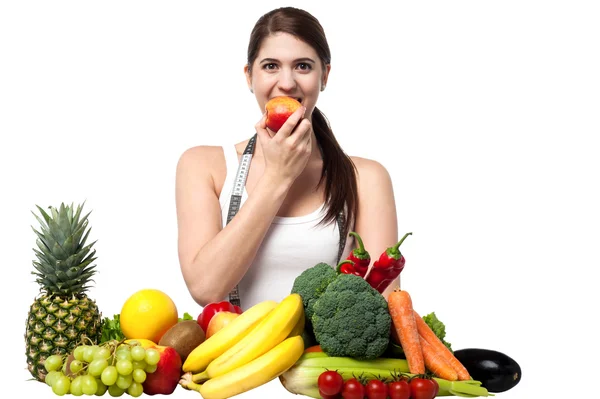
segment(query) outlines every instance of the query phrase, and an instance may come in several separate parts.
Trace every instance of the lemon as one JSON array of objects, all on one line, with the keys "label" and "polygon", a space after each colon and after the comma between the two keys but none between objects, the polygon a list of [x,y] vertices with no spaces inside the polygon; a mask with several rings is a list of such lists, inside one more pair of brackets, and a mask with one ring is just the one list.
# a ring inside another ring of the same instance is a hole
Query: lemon
[{"label": "lemon", "polygon": [[154,342],[158,342],[164,333],[170,328],[178,322],[178,314],[176,306],[172,299],[165,293],[156,289],[143,289],[136,292],[126,300],[121,310],[120,317],[120,323],[121,329],[125,337],[129,339],[146,339]]}]

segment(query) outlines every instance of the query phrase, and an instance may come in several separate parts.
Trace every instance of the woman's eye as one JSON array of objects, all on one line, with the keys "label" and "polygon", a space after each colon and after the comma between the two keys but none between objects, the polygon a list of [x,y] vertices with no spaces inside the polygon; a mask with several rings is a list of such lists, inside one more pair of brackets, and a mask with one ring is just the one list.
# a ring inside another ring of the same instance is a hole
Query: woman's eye
[{"label": "woman's eye", "polygon": [[312,66],[310,64],[306,63],[300,63],[299,65],[298,63],[298,68],[302,70],[311,70],[312,68]]},{"label": "woman's eye", "polygon": [[276,68],[277,67],[276,64],[273,63],[263,64],[263,69],[270,70],[272,70]]}]

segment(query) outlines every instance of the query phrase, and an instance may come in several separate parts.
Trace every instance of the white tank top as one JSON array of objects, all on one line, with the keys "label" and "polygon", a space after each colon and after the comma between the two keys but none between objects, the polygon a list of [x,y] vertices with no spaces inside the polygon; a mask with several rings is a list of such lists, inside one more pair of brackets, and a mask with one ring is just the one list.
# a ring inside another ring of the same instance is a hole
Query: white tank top
[{"label": "white tank top", "polygon": [[[297,217],[275,217],[260,247],[252,264],[243,278],[238,285],[241,305],[244,310],[258,303],[267,300],[281,301],[284,297],[290,293],[295,278],[305,270],[323,261],[335,268],[338,255],[340,235],[338,226],[336,222],[325,225],[317,225],[326,212],[323,203],[318,208],[306,215]],[[239,160],[235,145],[223,147],[227,168],[227,173],[223,188],[219,198],[221,207],[223,227],[225,226]],[[348,256],[354,245],[353,237],[348,237],[342,256],[342,260]],[[244,188],[241,201],[242,207],[248,196]]]}]

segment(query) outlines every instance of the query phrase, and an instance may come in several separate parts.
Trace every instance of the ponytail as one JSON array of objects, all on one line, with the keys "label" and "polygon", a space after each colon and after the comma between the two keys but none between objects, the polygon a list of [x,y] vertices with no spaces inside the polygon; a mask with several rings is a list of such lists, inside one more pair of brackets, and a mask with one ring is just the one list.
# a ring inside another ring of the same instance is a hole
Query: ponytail
[{"label": "ponytail", "polygon": [[354,223],[358,207],[358,195],[357,190],[356,167],[350,158],[343,150],[337,141],[326,117],[316,106],[312,114],[312,123],[316,138],[322,152],[323,162],[323,168],[319,185],[325,182],[325,203],[326,213],[320,223],[327,224],[335,221],[340,212],[344,212],[345,221],[344,226],[344,238],[348,235],[350,228]]}]

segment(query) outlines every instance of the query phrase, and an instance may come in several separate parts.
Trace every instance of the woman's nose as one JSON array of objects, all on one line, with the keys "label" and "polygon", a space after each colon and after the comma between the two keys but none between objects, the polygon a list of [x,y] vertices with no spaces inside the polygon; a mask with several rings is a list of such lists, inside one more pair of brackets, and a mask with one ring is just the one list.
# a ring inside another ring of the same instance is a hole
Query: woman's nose
[{"label": "woman's nose", "polygon": [[282,70],[282,71],[279,76],[278,85],[279,89],[283,91],[288,91],[293,90],[296,86],[296,82],[295,77],[292,71],[286,70]]}]

